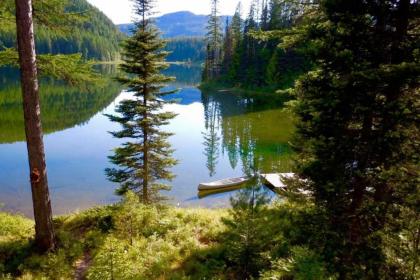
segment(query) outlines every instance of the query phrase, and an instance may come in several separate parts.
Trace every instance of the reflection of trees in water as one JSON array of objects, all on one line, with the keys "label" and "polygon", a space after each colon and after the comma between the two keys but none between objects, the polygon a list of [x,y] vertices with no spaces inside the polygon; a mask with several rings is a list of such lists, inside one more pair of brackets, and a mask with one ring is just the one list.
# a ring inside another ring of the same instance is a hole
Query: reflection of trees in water
[{"label": "reflection of trees in water", "polygon": [[218,161],[219,153],[219,145],[220,138],[218,134],[219,116],[218,105],[216,102],[206,101],[202,100],[205,107],[205,127],[207,131],[203,132],[204,141],[203,145],[205,146],[204,153],[207,159],[206,161],[206,165],[209,171],[209,174],[212,178],[216,173],[216,166]]},{"label": "reflection of trees in water", "polygon": [[[278,103],[265,97],[266,102],[262,102],[261,98],[249,97],[242,97],[233,93],[207,92],[203,92],[202,97],[205,113],[206,124],[205,151],[211,164],[207,164],[214,170],[215,165],[214,158],[218,158],[214,155],[219,152],[215,147],[222,146],[223,153],[227,152],[231,167],[235,169],[240,159],[244,174],[252,175],[256,172],[286,172],[291,171],[291,150],[288,144],[289,138],[293,130],[293,126],[290,118],[280,109],[272,109],[279,107]],[[217,135],[217,130],[220,130],[221,139],[209,136],[211,135]],[[216,141],[207,141],[211,139]]]},{"label": "reflection of trees in water", "polygon": [[[106,108],[118,95],[121,90],[120,86],[116,83],[109,81],[96,87],[92,86],[85,90],[67,86],[61,82],[48,79],[43,79],[40,86],[41,100],[42,118],[44,133],[51,133],[73,127],[87,122],[100,111]],[[24,141],[25,137],[20,83],[19,85],[19,71],[8,68],[0,69],[0,75],[2,82],[0,88],[0,143],[10,143],[18,141]],[[115,67],[106,66],[101,66],[102,71],[109,70],[104,73],[111,73]]]},{"label": "reflection of trees in water", "polygon": [[198,85],[201,81],[202,69],[201,65],[194,64],[188,65],[183,65],[171,64],[169,68],[163,71],[164,75],[176,77],[176,81],[175,81],[170,85],[177,86],[193,86]]}]

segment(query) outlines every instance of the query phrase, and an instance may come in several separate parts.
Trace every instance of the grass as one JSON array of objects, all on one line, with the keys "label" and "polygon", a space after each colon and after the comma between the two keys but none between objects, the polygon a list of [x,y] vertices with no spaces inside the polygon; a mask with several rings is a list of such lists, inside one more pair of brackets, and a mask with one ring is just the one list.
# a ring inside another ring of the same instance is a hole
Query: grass
[{"label": "grass", "polygon": [[244,188],[232,202],[233,209],[185,209],[162,205],[141,205],[134,194],[127,195],[122,203],[114,205],[95,208],[71,215],[58,217],[54,219],[58,242],[57,251],[44,255],[39,255],[33,249],[33,222],[23,217],[0,212],[0,279],[18,279],[22,280],[39,279],[122,279],[217,279],[221,280],[234,279],[295,279],[311,279],[316,280],[327,279],[325,275],[324,264],[317,254],[308,248],[297,245],[308,239],[308,224],[301,218],[311,212],[311,205],[298,205],[280,201],[272,205],[265,205],[265,193]]},{"label": "grass", "polygon": [[88,260],[88,268],[83,273],[87,279],[187,279],[188,274],[207,273],[202,271],[195,271],[200,265],[203,255],[209,254],[208,249],[212,248],[216,241],[217,237],[224,228],[221,218],[227,215],[227,210],[191,209],[182,209],[165,206],[145,206],[135,202],[135,197],[128,197],[125,202],[117,205],[91,209],[87,211],[66,216],[58,217],[54,219],[59,245],[56,251],[47,255],[39,255],[32,250],[33,226],[33,221],[23,217],[0,212],[0,279],[73,279],[78,271],[78,266]]}]

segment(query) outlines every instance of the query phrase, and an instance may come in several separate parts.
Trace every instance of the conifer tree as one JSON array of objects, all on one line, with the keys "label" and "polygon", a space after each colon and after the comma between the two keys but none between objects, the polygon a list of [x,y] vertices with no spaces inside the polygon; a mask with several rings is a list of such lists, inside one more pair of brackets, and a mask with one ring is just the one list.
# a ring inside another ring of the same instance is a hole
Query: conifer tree
[{"label": "conifer tree", "polygon": [[315,246],[321,249],[324,257],[341,279],[416,279],[401,276],[394,278],[391,274],[395,267],[391,269],[386,265],[387,251],[383,245],[383,232],[392,222],[397,225],[403,208],[410,209],[415,213],[419,211],[418,196],[419,161],[418,154],[419,133],[418,124],[419,101],[418,78],[420,73],[418,51],[419,37],[415,35],[418,28],[418,2],[408,0],[388,1],[320,0],[319,17],[315,18],[300,36],[308,41],[317,42],[310,50],[317,68],[300,79],[297,89],[298,104],[297,113],[300,118],[298,129],[299,142],[295,143],[300,154],[300,172],[308,179],[305,183],[308,190],[312,191],[320,215],[324,216],[325,231],[321,233],[322,246],[318,239]]},{"label": "conifer tree", "polygon": [[238,46],[242,38],[242,27],[241,8],[242,10],[241,2],[239,2],[236,8],[235,13],[232,19],[231,26],[232,37],[233,43],[233,49],[236,49]]},{"label": "conifer tree", "polygon": [[162,198],[159,193],[162,190],[168,190],[168,186],[161,181],[170,181],[174,176],[169,169],[177,163],[171,156],[173,152],[167,139],[172,134],[164,131],[160,127],[167,124],[176,114],[161,111],[166,102],[159,98],[174,91],[162,91],[165,84],[174,79],[165,76],[160,72],[168,67],[164,60],[168,53],[163,51],[165,43],[153,25],[150,18],[154,4],[154,0],[133,0],[135,11],[138,18],[134,35],[125,41],[123,54],[124,58],[121,68],[128,76],[119,78],[120,82],[127,86],[129,91],[133,93],[133,99],[123,100],[117,108],[118,115],[109,116],[111,120],[121,124],[123,130],[112,133],[113,137],[130,140],[115,150],[115,154],[110,157],[111,162],[119,166],[119,168],[111,168],[106,170],[109,180],[122,184],[116,193],[123,194],[129,191],[134,191],[144,203],[154,202]]},{"label": "conifer tree", "polygon": [[268,30],[269,14],[268,2],[267,0],[263,0],[262,3],[262,10],[261,15],[260,26],[263,31]]},{"label": "conifer tree", "polygon": [[227,17],[226,21],[225,34],[223,48],[223,55],[222,70],[222,74],[225,75],[227,74],[228,70],[232,63],[234,53],[233,42],[232,26],[229,25],[229,20]]},{"label": "conifer tree", "polygon": [[209,19],[207,29],[208,31],[206,40],[208,45],[207,50],[207,55],[205,67],[204,72],[204,76],[205,80],[208,80],[219,77],[222,58],[222,47],[223,37],[219,14],[218,5],[220,0],[212,0],[211,5],[212,3],[211,14],[209,15]]}]

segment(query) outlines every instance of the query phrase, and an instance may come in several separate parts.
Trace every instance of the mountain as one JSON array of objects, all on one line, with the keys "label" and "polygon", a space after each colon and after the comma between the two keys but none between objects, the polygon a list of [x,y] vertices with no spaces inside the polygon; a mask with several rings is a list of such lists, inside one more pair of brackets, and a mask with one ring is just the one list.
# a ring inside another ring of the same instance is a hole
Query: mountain
[{"label": "mountain", "polygon": [[[208,20],[208,15],[197,15],[191,12],[185,11],[170,13],[155,18],[155,23],[162,33],[164,38],[187,37],[203,37],[207,33],[206,28]],[[133,28],[133,24],[122,24],[118,26],[120,31],[128,35],[130,35]],[[229,16],[221,16],[221,21],[224,29],[224,27],[227,18],[232,18]]]},{"label": "mountain", "polygon": [[[68,12],[76,14],[82,14],[86,16],[83,22],[75,23],[71,32],[65,33],[49,28],[36,28],[35,33],[35,37],[37,48],[37,52],[43,54],[47,53],[58,54],[82,53],[85,58],[100,60],[113,60],[118,59],[120,42],[124,39],[125,35],[120,32],[109,18],[100,11],[85,0],[71,0],[66,8]],[[0,47],[16,47],[16,31],[14,25],[0,24]]]}]

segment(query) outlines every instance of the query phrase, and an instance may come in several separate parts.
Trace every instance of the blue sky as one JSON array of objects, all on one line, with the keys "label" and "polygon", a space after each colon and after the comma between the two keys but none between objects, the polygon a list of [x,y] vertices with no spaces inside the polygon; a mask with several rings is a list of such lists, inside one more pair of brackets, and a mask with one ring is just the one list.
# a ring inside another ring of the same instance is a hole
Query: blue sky
[{"label": "blue sky", "polygon": [[[156,10],[159,15],[179,11],[185,11],[185,10],[193,12],[197,14],[210,14],[210,0],[156,0]],[[92,4],[97,7],[103,12],[116,24],[126,23],[130,22],[132,18],[131,11],[130,0],[87,0]],[[234,12],[239,0],[221,0],[219,5],[221,14],[226,15],[232,15]],[[251,0],[241,0],[243,8],[241,12],[247,13]]]}]

